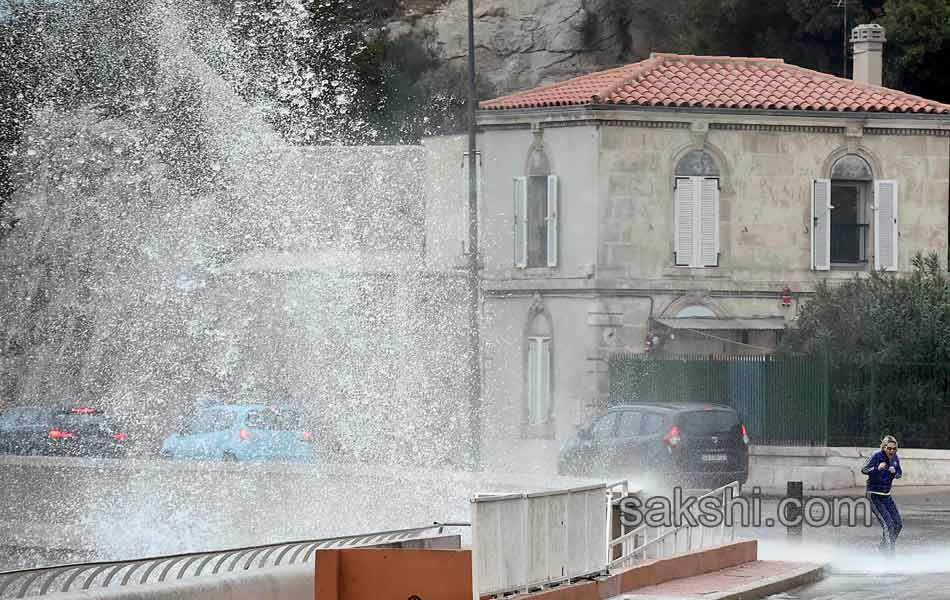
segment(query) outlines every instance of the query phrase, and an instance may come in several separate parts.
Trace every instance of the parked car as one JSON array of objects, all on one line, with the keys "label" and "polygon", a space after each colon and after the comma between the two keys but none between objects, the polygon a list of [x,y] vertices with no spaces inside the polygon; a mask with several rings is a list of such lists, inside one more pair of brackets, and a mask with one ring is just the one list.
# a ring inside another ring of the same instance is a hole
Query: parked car
[{"label": "parked car", "polygon": [[559,472],[563,474],[594,476],[611,475],[634,479],[639,475],[655,475],[668,482],[699,487],[713,487],[734,481],[745,483],[748,477],[748,432],[738,413],[733,408],[723,405],[691,403],[633,403],[611,408],[588,426],[579,430],[577,436],[565,443],[559,455]]},{"label": "parked car", "polygon": [[205,459],[248,462],[310,462],[315,456],[314,437],[311,430],[305,426],[300,414],[294,410],[282,407],[262,405],[235,405],[220,404],[201,407],[185,424],[181,431],[171,434],[164,442],[161,449],[161,456],[172,459]]},{"label": "parked car", "polygon": [[128,437],[111,417],[98,408],[87,406],[75,406],[56,412],[52,415],[47,435],[47,454],[61,456],[94,457],[125,457]]},{"label": "parked car", "polygon": [[47,450],[48,434],[52,417],[57,410],[53,408],[40,406],[9,406],[0,413],[0,453],[6,454],[25,455],[45,454]]}]

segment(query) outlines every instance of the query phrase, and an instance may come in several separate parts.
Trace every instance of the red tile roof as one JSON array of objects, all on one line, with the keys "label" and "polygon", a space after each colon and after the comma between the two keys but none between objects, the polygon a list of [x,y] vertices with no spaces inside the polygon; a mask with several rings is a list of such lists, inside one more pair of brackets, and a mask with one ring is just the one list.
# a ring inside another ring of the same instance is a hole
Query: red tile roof
[{"label": "red tile roof", "polygon": [[916,113],[950,114],[950,105],[944,104],[883,87],[869,85],[784,63],[781,59],[721,57],[666,54],[654,54],[647,60],[574,78],[563,82],[540,87],[480,103],[481,110],[492,110],[557,107],[581,105],[613,105],[747,109],[771,109],[805,111]]}]

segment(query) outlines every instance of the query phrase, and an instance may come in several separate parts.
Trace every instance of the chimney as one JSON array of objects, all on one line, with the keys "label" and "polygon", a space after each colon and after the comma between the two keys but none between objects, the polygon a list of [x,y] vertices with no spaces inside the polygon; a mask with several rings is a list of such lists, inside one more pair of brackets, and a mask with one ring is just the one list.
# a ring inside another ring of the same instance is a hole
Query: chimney
[{"label": "chimney", "polygon": [[853,81],[879,86],[882,86],[883,53],[883,47],[886,40],[884,29],[880,25],[872,23],[859,25],[852,30],[851,39],[853,46]]}]

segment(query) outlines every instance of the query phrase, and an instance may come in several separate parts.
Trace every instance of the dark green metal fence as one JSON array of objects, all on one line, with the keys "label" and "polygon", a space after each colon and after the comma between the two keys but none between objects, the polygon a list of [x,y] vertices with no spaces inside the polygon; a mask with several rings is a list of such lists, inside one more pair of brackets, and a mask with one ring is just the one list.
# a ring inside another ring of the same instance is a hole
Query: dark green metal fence
[{"label": "dark green metal fence", "polygon": [[661,357],[641,354],[618,354],[609,361],[609,401],[611,405],[635,401],[720,403],[734,407],[742,416],[755,443],[774,445],[825,445],[828,440],[828,365],[818,357],[806,356],[777,359],[770,356],[681,355]]},{"label": "dark green metal fence", "polygon": [[718,403],[732,406],[740,412],[757,444],[775,445],[876,446],[885,433],[895,434],[903,447],[950,448],[950,363],[890,363],[867,357],[775,356],[672,355],[617,354],[609,362],[609,404],[636,401],[684,401]]},{"label": "dark green metal fence", "polygon": [[876,446],[885,432],[895,435],[903,446],[921,448],[950,448],[950,363],[900,363],[882,362],[855,357],[835,358],[830,371],[830,421],[829,446]]}]

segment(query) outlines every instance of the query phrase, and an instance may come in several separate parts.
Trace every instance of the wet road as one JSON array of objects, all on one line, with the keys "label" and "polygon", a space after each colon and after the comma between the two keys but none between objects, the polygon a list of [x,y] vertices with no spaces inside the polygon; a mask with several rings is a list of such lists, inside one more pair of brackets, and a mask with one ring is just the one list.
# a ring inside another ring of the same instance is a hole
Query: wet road
[{"label": "wet road", "polygon": [[904,518],[904,528],[896,555],[891,559],[878,553],[877,544],[880,540],[880,530],[875,522],[873,527],[805,529],[800,543],[790,543],[782,528],[760,531],[760,558],[827,562],[828,566],[824,580],[790,592],[771,596],[772,600],[945,600],[950,597],[950,516],[941,513],[913,514],[913,509],[907,509]]},{"label": "wet road", "polygon": [[897,574],[881,574],[853,573],[851,574],[833,574],[818,583],[787,593],[771,596],[771,600],[902,600],[906,599],[921,600],[946,600],[950,595],[950,573],[905,575]]}]

